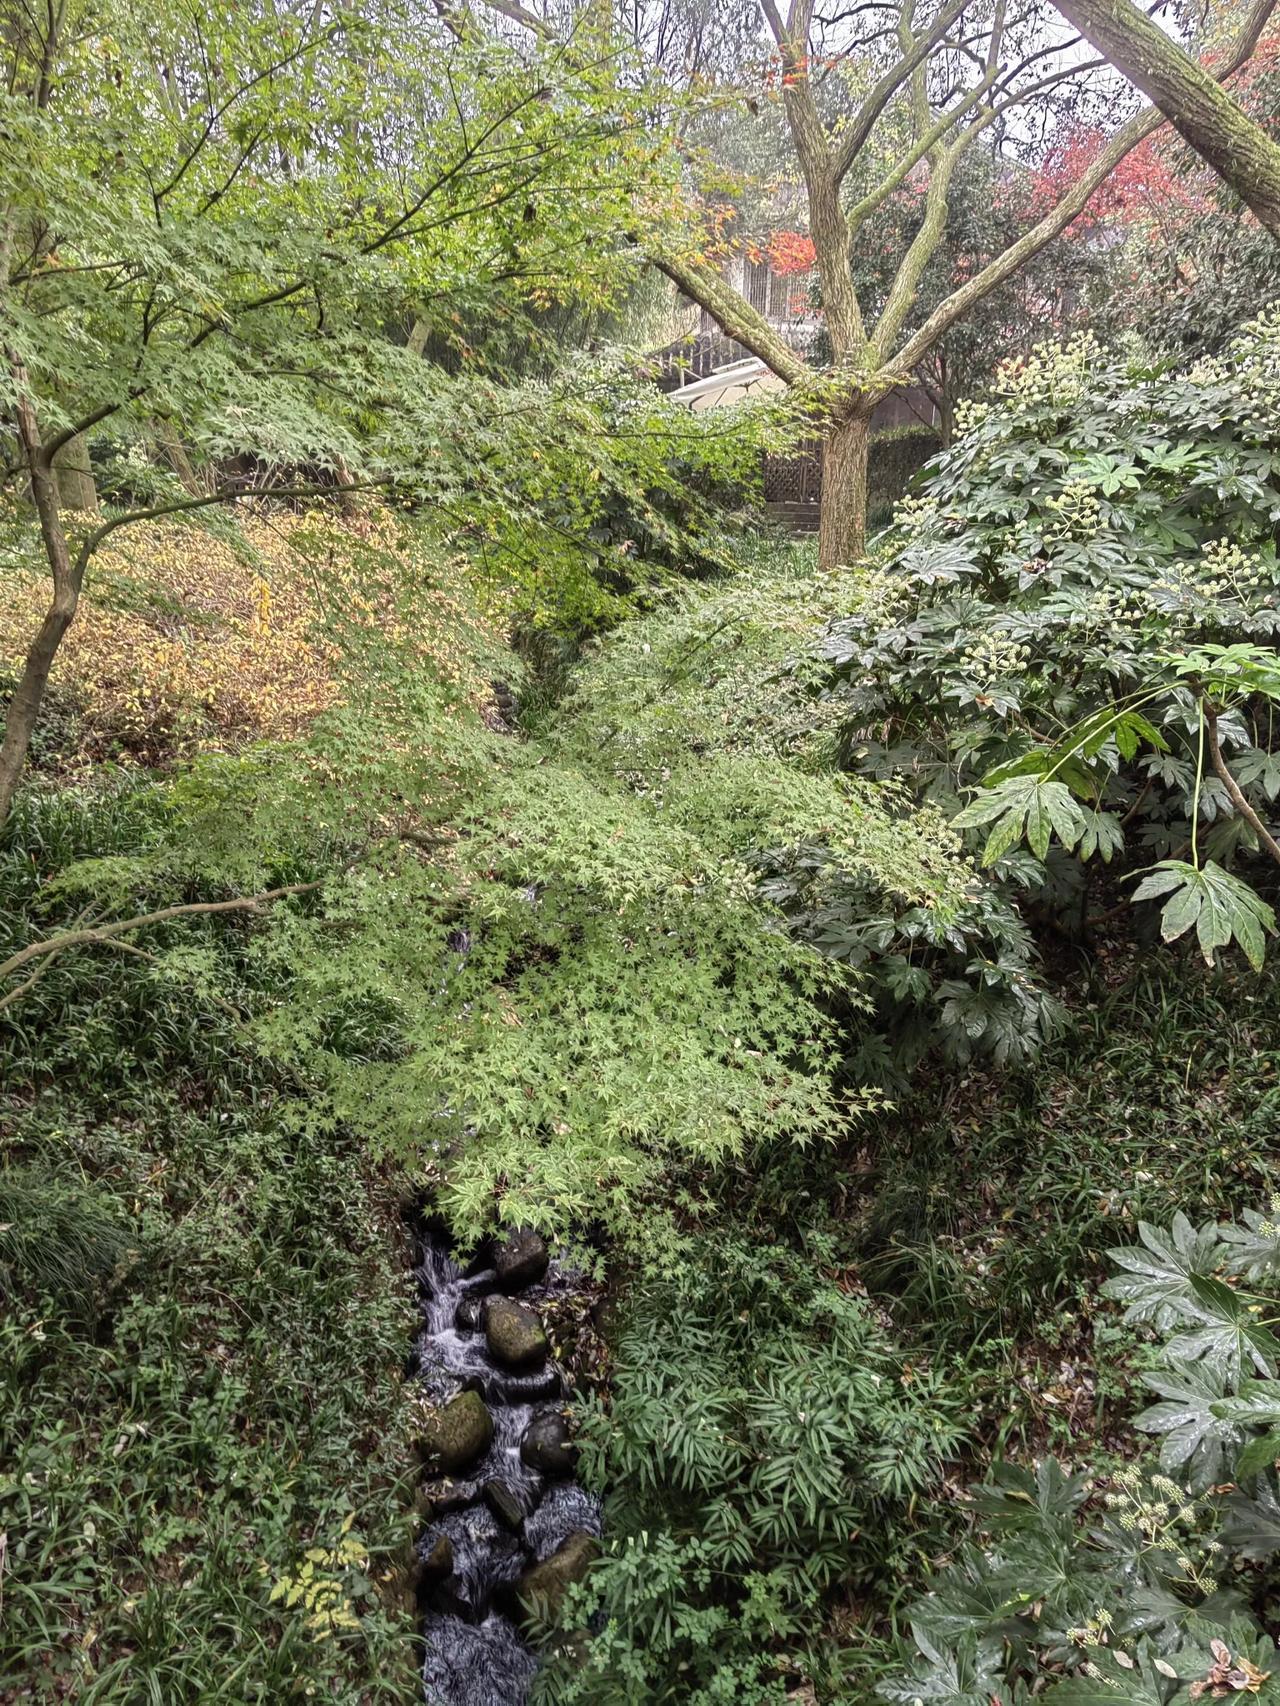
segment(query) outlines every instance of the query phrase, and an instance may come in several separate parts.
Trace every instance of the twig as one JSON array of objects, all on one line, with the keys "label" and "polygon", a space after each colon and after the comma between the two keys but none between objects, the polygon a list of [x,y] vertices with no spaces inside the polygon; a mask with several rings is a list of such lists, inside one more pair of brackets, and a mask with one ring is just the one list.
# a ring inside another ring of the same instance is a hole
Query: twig
[{"label": "twig", "polygon": [[1205,719],[1206,738],[1213,768],[1239,814],[1251,825],[1262,844],[1275,862],[1280,865],[1280,845],[1249,802],[1226,764],[1218,738],[1218,714],[1202,682],[1192,676],[1190,683],[1201,704]]},{"label": "twig", "polygon": [[293,895],[314,891],[323,886],[321,880],[278,888],[254,895],[216,902],[180,904],[97,927],[71,930],[26,946],[0,964],[0,978],[6,977],[34,961],[43,959],[45,963],[31,976],[0,999],[0,1013],[14,1004],[46,970],[54,957],[73,947],[102,944],[146,958],[156,957],[117,939],[123,934],[181,917],[215,914],[233,911],[255,911],[270,902]]}]

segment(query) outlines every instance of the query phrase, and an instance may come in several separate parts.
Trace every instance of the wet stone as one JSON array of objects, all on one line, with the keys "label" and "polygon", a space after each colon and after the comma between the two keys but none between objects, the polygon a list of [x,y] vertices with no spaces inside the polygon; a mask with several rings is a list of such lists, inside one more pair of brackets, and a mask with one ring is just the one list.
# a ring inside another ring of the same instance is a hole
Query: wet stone
[{"label": "wet stone", "polygon": [[587,1533],[598,1537],[600,1532],[600,1506],[598,1500],[574,1482],[560,1482],[551,1486],[537,1507],[525,1520],[523,1536],[537,1563],[544,1561],[553,1553],[575,1532]]},{"label": "wet stone", "polygon": [[548,1408],[536,1412],[525,1432],[520,1445],[521,1460],[529,1467],[554,1478],[565,1478],[576,1470],[579,1450],[572,1440],[567,1422],[562,1411],[556,1408]]},{"label": "wet stone", "polygon": [[479,1373],[468,1376],[464,1384],[466,1389],[477,1391],[489,1405],[529,1405],[561,1397],[563,1393],[563,1382],[559,1370],[553,1367],[531,1373],[499,1371]]},{"label": "wet stone", "polygon": [[496,1478],[485,1483],[483,1493],[486,1503],[493,1514],[503,1525],[514,1533],[520,1533],[524,1515],[520,1499],[506,1483]]},{"label": "wet stone", "polygon": [[446,1514],[459,1511],[475,1504],[481,1494],[480,1485],[476,1481],[441,1477],[423,1483],[419,1490],[419,1503],[427,1520],[431,1521]]},{"label": "wet stone", "polygon": [[515,1591],[516,1600],[526,1620],[555,1619],[559,1615],[570,1586],[583,1580],[600,1552],[600,1543],[593,1534],[579,1532],[570,1535],[557,1550],[540,1563],[534,1565],[521,1576]]},{"label": "wet stone", "polygon": [[494,1358],[509,1368],[521,1368],[541,1360],[547,1353],[548,1341],[540,1320],[534,1312],[504,1296],[491,1296],[484,1301],[483,1321],[488,1347]]},{"label": "wet stone", "polygon": [[422,1556],[422,1569],[425,1576],[433,1580],[439,1580],[451,1574],[454,1566],[454,1555],[452,1543],[447,1533],[424,1537]]},{"label": "wet stone", "polygon": [[475,1392],[462,1392],[433,1413],[424,1425],[420,1439],[420,1446],[425,1460],[430,1468],[449,1474],[462,1469],[487,1452],[493,1438],[493,1421],[482,1398]]},{"label": "wet stone", "polygon": [[520,1229],[513,1232],[497,1247],[494,1257],[494,1266],[499,1284],[504,1291],[518,1290],[543,1278],[549,1266],[549,1254],[544,1240],[535,1232],[529,1229]]}]

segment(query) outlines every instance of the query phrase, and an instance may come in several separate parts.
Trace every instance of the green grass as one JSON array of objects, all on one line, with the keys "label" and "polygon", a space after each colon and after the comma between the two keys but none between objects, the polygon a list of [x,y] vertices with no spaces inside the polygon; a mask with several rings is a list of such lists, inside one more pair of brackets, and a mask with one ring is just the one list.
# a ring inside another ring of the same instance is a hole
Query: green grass
[{"label": "green grass", "polygon": [[[272,1702],[311,1697],[357,1705],[415,1697],[415,1618],[404,1585],[412,1464],[401,1372],[413,1317],[406,1249],[396,1207],[400,1182],[376,1170],[343,1134],[308,1129],[288,1112],[297,1099],[247,1051],[224,1015],[128,959],[99,952],[65,957],[0,1036],[0,1533],[0,1702],[75,1699],[81,1706]],[[0,855],[0,904],[10,939],[49,922],[36,903],[40,881],[81,852],[125,851],[145,840],[158,797],[145,787],[118,795],[29,798]],[[310,1549],[330,1554],[350,1531],[343,1560],[312,1559],[313,1569],[336,1582],[352,1620],[339,1629],[287,1594]],[[241,926],[204,937],[234,970]]]}]

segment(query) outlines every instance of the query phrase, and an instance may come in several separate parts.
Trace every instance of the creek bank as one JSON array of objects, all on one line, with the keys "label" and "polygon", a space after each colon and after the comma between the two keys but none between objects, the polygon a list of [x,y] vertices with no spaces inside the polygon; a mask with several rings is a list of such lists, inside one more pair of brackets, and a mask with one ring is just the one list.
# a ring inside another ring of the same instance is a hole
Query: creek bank
[{"label": "creek bank", "polygon": [[540,1236],[527,1230],[510,1234],[465,1267],[456,1260],[443,1229],[430,1224],[422,1230],[417,1268],[424,1322],[415,1350],[416,1376],[424,1401],[419,1446],[426,1475],[418,1497],[424,1528],[417,1545],[419,1594],[426,1646],[423,1677],[427,1706],[524,1706],[538,1663],[524,1630],[560,1608],[571,1583],[582,1579],[599,1551],[599,1503],[572,1480],[578,1462],[567,1413],[583,1338],[598,1350],[592,1314],[596,1293],[590,1283],[550,1256]]}]

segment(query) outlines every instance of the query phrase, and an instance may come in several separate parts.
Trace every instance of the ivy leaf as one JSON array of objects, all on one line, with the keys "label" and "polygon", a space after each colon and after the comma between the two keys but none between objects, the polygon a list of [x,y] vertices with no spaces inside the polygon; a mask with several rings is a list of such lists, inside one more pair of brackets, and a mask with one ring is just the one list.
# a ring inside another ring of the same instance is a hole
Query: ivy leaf
[{"label": "ivy leaf", "polygon": [[1133,902],[1167,896],[1161,915],[1161,934],[1167,943],[1178,939],[1194,927],[1205,962],[1212,966],[1216,951],[1236,940],[1254,969],[1261,969],[1265,955],[1265,934],[1275,934],[1275,913],[1248,885],[1209,860],[1199,869],[1183,861],[1165,860],[1158,863],[1134,893]]},{"label": "ivy leaf", "polygon": [[1194,1490],[1200,1491],[1223,1478],[1230,1454],[1241,1442],[1239,1429],[1214,1414],[1214,1404],[1224,1396],[1225,1378],[1221,1368],[1210,1362],[1185,1363],[1168,1373],[1144,1375],[1144,1382],[1164,1399],[1138,1416],[1133,1424],[1141,1431],[1161,1435],[1160,1468],[1171,1477],[1186,1479]]},{"label": "ivy leaf", "polygon": [[1113,1248],[1109,1253],[1110,1259],[1125,1271],[1103,1284],[1102,1295],[1126,1303],[1125,1321],[1149,1321],[1161,1332],[1199,1317],[1190,1282],[1193,1274],[1209,1274],[1218,1264],[1220,1231],[1212,1222],[1196,1230],[1184,1214],[1177,1213],[1168,1232],[1141,1221],[1137,1229],[1143,1248]]}]

